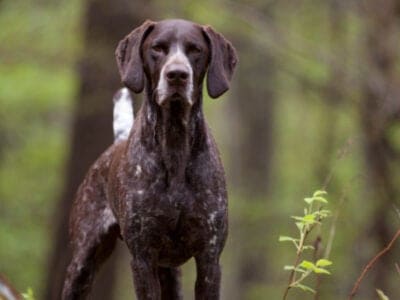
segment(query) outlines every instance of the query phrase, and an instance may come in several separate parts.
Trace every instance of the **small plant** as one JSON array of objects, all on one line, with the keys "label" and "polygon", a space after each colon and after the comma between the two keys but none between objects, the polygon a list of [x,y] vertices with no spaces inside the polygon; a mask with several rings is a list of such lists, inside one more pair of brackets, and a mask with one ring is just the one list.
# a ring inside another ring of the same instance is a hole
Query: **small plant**
[{"label": "small plant", "polygon": [[310,287],[304,284],[304,280],[312,274],[325,274],[329,275],[331,273],[325,268],[332,264],[332,262],[326,259],[320,259],[315,262],[313,262],[306,260],[302,260],[302,255],[305,250],[314,250],[314,246],[306,244],[307,238],[314,228],[321,225],[322,220],[331,215],[331,211],[322,208],[323,204],[329,204],[325,197],[327,193],[324,191],[316,191],[312,196],[304,199],[308,206],[304,208],[304,216],[292,216],[299,233],[299,237],[295,238],[288,236],[279,236],[279,242],[289,242],[293,244],[296,250],[296,257],[294,265],[288,265],[284,267],[284,269],[290,271],[289,282],[284,294],[283,299],[287,298],[288,293],[291,288],[299,288],[305,291],[316,293],[316,291]]},{"label": "small plant", "polygon": [[34,295],[32,288],[28,288],[26,292],[24,293],[22,293],[22,298],[25,300],[35,300]]}]

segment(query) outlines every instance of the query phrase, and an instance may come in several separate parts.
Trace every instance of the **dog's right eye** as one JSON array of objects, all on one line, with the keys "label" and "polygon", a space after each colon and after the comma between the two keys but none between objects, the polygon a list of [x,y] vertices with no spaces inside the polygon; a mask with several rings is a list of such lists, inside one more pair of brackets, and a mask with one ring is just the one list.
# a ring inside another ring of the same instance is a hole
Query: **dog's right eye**
[{"label": "dog's right eye", "polygon": [[167,52],[167,46],[163,44],[156,44],[152,46],[152,50],[155,52],[159,53],[163,53],[166,54]]}]

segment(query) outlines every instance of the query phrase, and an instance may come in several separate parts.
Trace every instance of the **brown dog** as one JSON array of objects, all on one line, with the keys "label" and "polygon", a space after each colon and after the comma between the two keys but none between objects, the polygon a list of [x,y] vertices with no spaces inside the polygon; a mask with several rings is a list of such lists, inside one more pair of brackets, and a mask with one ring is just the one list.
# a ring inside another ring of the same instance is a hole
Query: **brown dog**
[{"label": "brown dog", "polygon": [[207,83],[208,94],[215,99],[227,91],[237,60],[235,50],[227,40],[208,26],[202,26],[183,20],[167,20],[159,22],[148,21],[132,32],[120,42],[116,51],[117,62],[123,83],[133,92],[138,93],[145,89],[146,97],[134,125],[129,93],[125,88],[116,98],[114,113],[115,142],[92,166],[78,191],[71,214],[70,228],[73,250],[73,257],[68,269],[63,292],[63,299],[82,299],[88,293],[96,270],[110,254],[119,236],[126,242],[132,256],[131,266],[138,300],[181,299],[178,267],[192,257],[196,259],[197,275],[195,290],[196,300],[206,300],[219,299],[220,275],[219,258],[227,236],[227,198],[224,174],[216,145],[204,119],[202,108],[202,89],[204,77],[208,72]]}]

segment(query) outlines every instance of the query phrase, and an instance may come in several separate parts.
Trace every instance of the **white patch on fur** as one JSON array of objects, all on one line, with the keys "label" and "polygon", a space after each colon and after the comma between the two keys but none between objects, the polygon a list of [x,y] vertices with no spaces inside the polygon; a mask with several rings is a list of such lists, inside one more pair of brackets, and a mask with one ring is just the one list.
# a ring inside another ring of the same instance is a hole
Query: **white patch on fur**
[{"label": "white patch on fur", "polygon": [[104,230],[108,230],[110,226],[116,223],[116,219],[113,212],[112,211],[109,207],[105,207],[107,208],[103,211],[102,221],[103,219],[103,226]]},{"label": "white patch on fur", "polygon": [[209,225],[213,226],[214,224],[217,213],[218,212],[213,212],[209,214],[209,217],[207,221]]},{"label": "white patch on fur", "polygon": [[217,237],[218,236],[214,235],[213,236],[210,240],[209,242],[211,246],[212,244],[213,246],[216,245]]},{"label": "white patch on fur", "polygon": [[168,84],[165,72],[166,68],[172,65],[183,67],[189,74],[187,83],[185,96],[190,105],[194,104],[193,103],[193,71],[191,65],[187,57],[181,49],[180,47],[177,47],[175,53],[171,55],[162,68],[160,74],[160,78],[157,86],[158,102],[161,106],[168,94]]},{"label": "white patch on fur", "polygon": [[140,195],[142,195],[144,192],[144,190],[139,190],[136,192]]},{"label": "white patch on fur", "polygon": [[211,213],[208,216],[207,223],[211,232],[215,232],[216,231],[215,222],[217,214],[217,212],[215,211]]},{"label": "white patch on fur", "polygon": [[129,92],[127,88],[122,88],[116,95],[120,97],[114,97],[113,123],[114,135],[114,141],[126,140],[128,138],[134,122],[134,116],[133,111],[132,100]]},{"label": "white patch on fur", "polygon": [[136,177],[140,176],[142,172],[142,169],[140,165],[136,165],[135,174]]}]

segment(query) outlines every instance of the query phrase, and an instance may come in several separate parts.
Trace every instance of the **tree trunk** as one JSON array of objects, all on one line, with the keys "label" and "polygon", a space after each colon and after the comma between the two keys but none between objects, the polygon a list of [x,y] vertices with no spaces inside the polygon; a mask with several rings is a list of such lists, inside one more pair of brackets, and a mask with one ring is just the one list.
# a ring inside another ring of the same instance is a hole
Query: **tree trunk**
[{"label": "tree trunk", "polygon": [[[332,179],[331,175],[332,165],[332,160],[337,149],[335,149],[335,126],[338,117],[337,110],[338,106],[344,101],[345,77],[346,71],[343,67],[347,65],[343,60],[342,63],[338,64],[334,62],[330,63],[329,70],[330,74],[325,87],[321,96],[325,99],[324,105],[321,109],[321,117],[320,126],[321,130],[319,134],[321,138],[320,147],[320,153],[319,160],[316,167],[316,179],[318,183],[322,181],[322,188],[326,189]],[[329,15],[329,30],[330,42],[329,47],[333,57],[342,57],[344,61],[347,56],[346,50],[345,25],[345,9],[343,0],[330,0],[327,7]]]},{"label": "tree trunk", "polygon": [[[395,69],[399,56],[399,32],[398,27],[399,1],[391,0],[376,1],[371,0],[366,3],[365,7],[367,26],[366,47],[367,53],[366,58],[368,65],[368,74],[364,74],[365,78],[363,85],[363,100],[360,104],[361,125],[364,136],[364,150],[367,169],[368,191],[377,208],[371,218],[371,229],[369,234],[376,242],[379,249],[383,249],[390,240],[394,230],[391,217],[394,213],[393,206],[400,195],[398,185],[395,184],[392,163],[395,158],[399,158],[393,143],[390,139],[389,130],[395,123],[400,121],[400,106],[399,79]],[[400,250],[397,246],[389,255],[385,256],[377,266],[374,273],[374,287],[381,289],[390,294],[390,278],[395,271],[393,265],[395,261],[389,258]]]},{"label": "tree trunk", "polygon": [[[230,166],[230,185],[234,193],[239,196],[246,212],[239,212],[234,221],[232,232],[236,232],[235,240],[247,242],[237,247],[238,251],[235,290],[227,299],[246,299],[253,288],[265,282],[267,273],[266,258],[266,246],[260,238],[265,232],[266,225],[264,218],[248,218],[249,214],[265,205],[264,199],[268,196],[270,184],[270,173],[272,157],[273,122],[274,96],[273,90],[274,82],[274,63],[271,57],[244,37],[238,37],[238,41],[234,44],[238,46],[241,62],[238,70],[230,102],[227,106],[233,116],[234,124],[230,124],[230,130],[236,144],[232,146],[233,151]],[[252,81],[247,77],[251,74]]]},{"label": "tree trunk", "polygon": [[[86,2],[84,29],[84,52],[80,61],[78,75],[80,83],[71,132],[71,147],[66,169],[66,179],[64,189],[55,212],[55,227],[53,248],[49,260],[47,287],[44,298],[50,300],[59,299],[64,279],[66,267],[70,259],[70,251],[68,241],[68,222],[70,207],[77,189],[89,167],[96,159],[113,141],[112,132],[112,96],[121,85],[114,56],[114,52],[118,42],[134,28],[144,21],[144,17],[148,14],[148,1],[133,2],[126,0],[109,1],[105,0],[93,0]],[[116,269],[115,265],[115,258],[111,258],[114,262],[107,266],[107,272],[101,272],[102,278],[95,279],[98,283],[94,289],[93,299],[111,299],[113,291],[113,281]]]},{"label": "tree trunk", "polygon": [[[332,62],[329,67],[330,74],[325,87],[321,96],[325,101],[319,113],[321,118],[319,135],[321,139],[320,146],[320,153],[316,167],[316,182],[320,182],[323,190],[335,190],[335,178],[333,175],[333,170],[337,157],[335,157],[336,149],[336,127],[338,116],[338,108],[345,98],[345,75],[347,71],[344,67],[346,63],[339,64]],[[329,0],[327,7],[329,15],[329,35],[330,39],[329,48],[333,57],[339,57],[346,58],[346,25],[345,0]],[[327,241],[327,237],[318,234],[315,238],[315,245],[318,245],[314,252],[314,260],[323,258]],[[327,295],[327,291],[321,288],[323,282],[328,282],[322,275],[317,275],[316,279],[314,300],[324,299]]]}]

